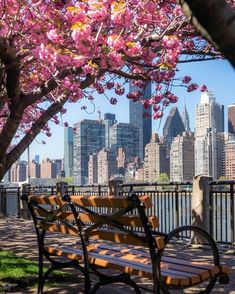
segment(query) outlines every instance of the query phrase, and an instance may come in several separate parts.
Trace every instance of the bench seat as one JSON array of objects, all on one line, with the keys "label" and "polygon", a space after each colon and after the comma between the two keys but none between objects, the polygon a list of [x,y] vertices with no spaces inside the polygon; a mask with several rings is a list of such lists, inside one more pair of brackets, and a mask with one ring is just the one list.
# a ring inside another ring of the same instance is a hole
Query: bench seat
[{"label": "bench seat", "polygon": [[[143,247],[137,246],[136,247],[120,244],[114,245],[113,242],[109,242],[99,243],[94,241],[87,247],[89,254],[89,262],[90,264],[105,268],[110,268],[134,275],[147,278],[152,278],[152,265],[149,253]],[[163,256],[161,263],[161,273],[164,283],[170,286],[179,286],[186,287],[198,284],[217,274],[221,273],[228,274],[229,272],[229,268],[225,266],[216,266],[205,262],[191,261],[180,258]],[[80,244],[68,247],[61,245],[62,246],[50,247],[47,248],[48,252],[51,254],[81,261],[83,260],[83,253]]]}]

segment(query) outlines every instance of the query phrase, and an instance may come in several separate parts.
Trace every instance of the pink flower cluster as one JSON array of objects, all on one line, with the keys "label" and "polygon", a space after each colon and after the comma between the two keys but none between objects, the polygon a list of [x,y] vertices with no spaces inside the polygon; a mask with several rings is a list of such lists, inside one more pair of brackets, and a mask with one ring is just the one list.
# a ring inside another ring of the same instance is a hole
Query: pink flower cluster
[{"label": "pink flower cluster", "polygon": [[[143,108],[153,107],[154,118],[161,118],[163,114],[163,108],[177,101],[172,89],[176,82],[177,64],[182,57],[182,51],[191,53],[203,52],[203,50],[212,50],[206,41],[198,38],[190,25],[179,25],[185,22],[185,18],[179,5],[173,0],[158,1],[154,0],[88,0],[84,1],[74,0],[59,1],[17,0],[0,0],[0,35],[20,60],[20,75],[19,84],[20,92],[32,96],[37,93],[37,101],[33,106],[26,109],[19,130],[29,132],[32,126],[45,112],[47,108],[63,94],[69,102],[76,102],[85,98],[92,102],[96,94],[106,95],[112,105],[117,103],[117,97],[125,94],[125,83],[132,83],[135,90],[127,94],[127,98],[136,101],[140,99],[147,84],[152,83],[153,95],[143,101]],[[0,131],[3,127],[10,112],[10,101],[7,97],[2,98],[6,92],[3,84],[4,91],[0,93],[0,99],[4,101],[0,108]],[[197,89],[205,91],[206,85],[199,86],[186,75],[177,84],[186,87],[188,93]],[[52,134],[47,124],[43,131],[48,137]],[[61,123],[57,115],[51,119],[57,124]],[[46,95],[39,95],[41,88]],[[64,109],[59,113],[64,114],[66,110]]]}]

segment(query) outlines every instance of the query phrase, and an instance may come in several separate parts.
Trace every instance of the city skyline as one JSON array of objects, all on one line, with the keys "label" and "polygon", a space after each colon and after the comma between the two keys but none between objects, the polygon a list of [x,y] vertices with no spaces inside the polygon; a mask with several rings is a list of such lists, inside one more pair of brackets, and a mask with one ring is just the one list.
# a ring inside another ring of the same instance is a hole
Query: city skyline
[{"label": "city skyline", "polygon": [[[106,135],[105,120],[89,120],[85,119],[75,124],[76,130],[74,136],[73,153],[68,148],[64,158],[68,158],[74,154],[73,175],[75,184],[84,185],[89,183],[94,184],[94,179],[100,180],[104,185],[111,176],[119,176],[126,179],[127,173],[133,171],[132,179],[136,180],[136,176],[138,171],[138,180],[152,182],[162,174],[167,174],[171,181],[186,181],[191,180],[194,175],[203,174],[211,176],[216,180],[228,176],[234,178],[234,171],[233,166],[229,160],[234,152],[234,145],[229,150],[231,139],[234,143],[234,134],[224,133],[224,106],[217,103],[214,94],[209,91],[201,92],[200,102],[196,107],[196,114],[195,133],[190,132],[186,133],[177,107],[172,107],[163,129],[163,137],[159,140],[157,134],[153,135],[151,141],[146,145],[145,152],[144,162],[139,165],[139,168],[129,165],[134,163],[137,158],[139,142],[139,133],[136,127],[127,123],[120,123],[114,120],[115,124],[109,126],[110,141],[108,145],[109,149],[104,149]],[[22,162],[22,173],[25,172],[26,163],[19,161],[19,167]],[[126,153],[118,159],[119,149],[120,148]],[[69,145],[71,140],[65,131],[65,139]],[[118,171],[117,166],[122,163],[123,168],[122,173]],[[41,178],[48,178],[49,169],[47,169],[45,175]],[[104,117],[109,118],[113,116],[108,113]],[[228,168],[224,163],[228,161]],[[65,160],[62,167],[65,168]],[[70,176],[64,172],[64,176]],[[139,170],[142,175],[140,178],[139,174]],[[228,154],[224,151],[228,149]],[[94,155],[93,159],[90,155]],[[43,170],[41,167],[41,175]]]},{"label": "city skyline", "polygon": [[[209,90],[214,94],[217,102],[225,105],[225,121],[227,121],[227,106],[231,104],[235,103],[235,88],[234,81],[235,77],[233,68],[229,65],[227,61],[212,61],[214,62],[195,63],[185,64],[181,66],[181,70],[179,76],[190,74],[194,82],[198,82],[198,84],[206,84]],[[107,99],[103,96],[101,96],[94,101],[96,108],[94,112],[90,114],[81,109],[83,102],[69,106],[67,113],[62,118],[62,122],[68,122],[70,126],[83,119],[99,119],[100,112],[103,118],[105,112],[115,113],[117,121],[122,122],[129,122],[129,100],[124,97],[120,97],[117,105],[111,105]],[[36,140],[30,145],[30,154],[32,159],[37,154],[39,154],[41,159],[49,157],[50,158],[62,158],[64,153],[63,135],[63,126],[52,125],[52,135],[49,139],[43,135],[38,136]],[[189,114],[191,131],[194,131],[195,119],[195,109],[200,100],[200,91],[189,93],[184,89],[176,87],[174,92],[179,96],[179,101],[175,104],[173,104],[166,109],[165,109],[163,118],[160,120],[153,120],[153,130],[151,131],[162,135],[162,129],[169,112],[172,106],[178,107],[180,114],[182,113],[185,103]],[[89,113],[94,110],[93,106],[88,101],[87,110]],[[27,153],[26,152],[20,159],[27,159]],[[46,141],[45,146],[41,142],[42,140]],[[225,131],[227,131],[227,125],[225,122]]]}]

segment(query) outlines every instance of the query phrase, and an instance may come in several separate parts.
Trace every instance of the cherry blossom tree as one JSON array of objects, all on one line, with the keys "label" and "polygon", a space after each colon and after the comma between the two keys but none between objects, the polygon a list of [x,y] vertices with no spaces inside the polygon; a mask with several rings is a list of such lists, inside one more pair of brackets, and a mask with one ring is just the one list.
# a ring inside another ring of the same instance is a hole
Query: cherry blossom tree
[{"label": "cherry blossom tree", "polygon": [[184,86],[189,92],[199,87],[187,76],[180,78],[176,77],[177,65],[181,63],[220,58],[218,51],[210,44],[198,35],[185,17],[179,4],[172,0],[66,0],[0,0],[0,179],[11,166],[27,148],[41,131],[51,137],[49,122],[59,123],[58,115],[66,112],[66,103],[75,103],[81,100],[92,100],[99,95],[105,95],[112,105],[117,102],[117,97],[124,95],[125,90],[124,83],[131,83],[138,89],[131,93],[125,93],[128,99],[137,100],[141,98],[141,92],[150,81],[153,85],[154,90],[150,98],[143,101],[144,107],[152,107],[154,111],[153,117],[158,118],[162,116],[162,110],[171,103],[177,102],[177,97],[172,93],[173,86]]}]

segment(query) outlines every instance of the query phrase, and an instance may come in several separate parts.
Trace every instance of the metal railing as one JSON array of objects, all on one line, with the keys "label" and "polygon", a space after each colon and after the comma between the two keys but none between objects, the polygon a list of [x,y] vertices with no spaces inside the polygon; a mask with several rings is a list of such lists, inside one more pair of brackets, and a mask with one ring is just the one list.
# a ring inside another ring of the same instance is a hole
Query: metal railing
[{"label": "metal railing", "polygon": [[210,198],[210,232],[214,239],[218,241],[224,243],[230,243],[235,244],[235,225],[234,221],[235,215],[235,201],[234,197],[235,189],[235,181],[211,181],[210,184],[210,190],[209,194]]},{"label": "metal railing", "polygon": [[[160,225],[159,230],[162,232],[167,233],[178,226],[191,224],[191,216],[192,206],[191,202],[192,190],[192,182],[184,183],[166,183],[160,184],[153,183],[149,184],[145,183],[131,183],[119,185],[119,195],[128,195],[131,191],[139,195],[150,195],[152,202],[152,208],[147,212],[158,217]],[[209,193],[210,204],[208,210],[210,214],[210,233],[217,242],[235,244],[235,201],[234,197],[235,185],[235,181],[211,181]],[[20,189],[15,187],[11,188],[0,187],[0,215],[9,215],[19,217],[23,215],[19,212],[22,210],[22,204],[20,200]],[[67,193],[71,195],[96,195],[103,196],[108,195],[108,186],[103,186],[99,185],[95,186],[67,186]],[[35,195],[45,194],[49,195],[56,194],[56,187],[31,187],[29,192]]]},{"label": "metal railing", "polygon": [[190,224],[191,222],[191,206],[192,184],[191,182],[186,182],[184,183],[170,183],[158,184],[154,183],[150,184],[142,183],[144,184],[125,184],[121,185],[121,190],[123,195],[127,195],[128,193],[133,192],[139,195],[150,195],[152,202],[152,208],[147,212],[151,215],[157,215],[160,224],[159,229],[161,232],[168,233],[173,229],[181,225]]}]

